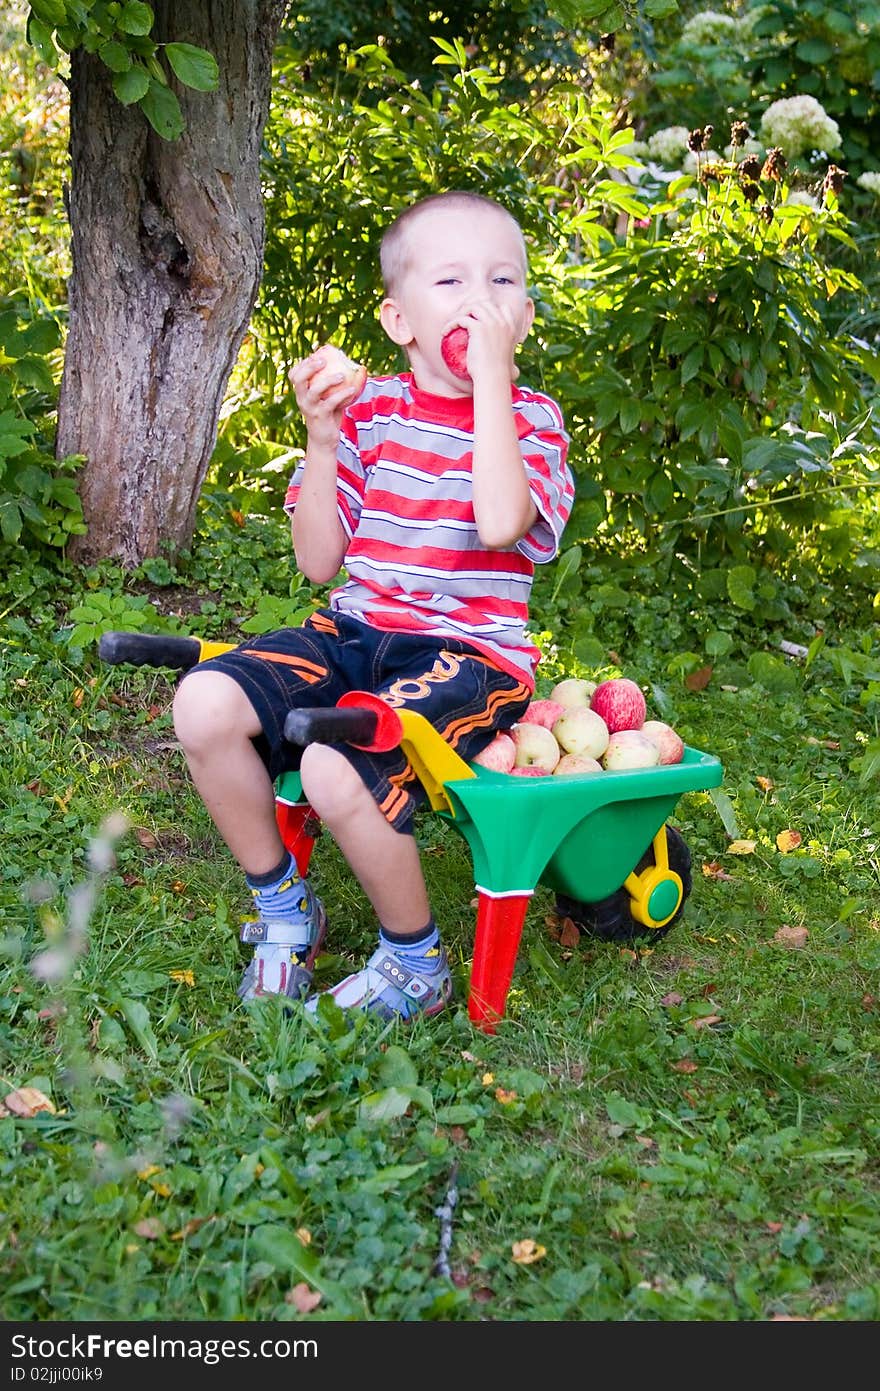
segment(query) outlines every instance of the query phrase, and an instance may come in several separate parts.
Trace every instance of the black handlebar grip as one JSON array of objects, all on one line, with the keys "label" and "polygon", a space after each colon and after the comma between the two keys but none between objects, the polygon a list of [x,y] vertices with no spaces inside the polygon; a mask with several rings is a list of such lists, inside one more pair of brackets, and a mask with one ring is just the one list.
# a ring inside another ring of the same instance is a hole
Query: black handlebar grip
[{"label": "black handlebar grip", "polygon": [[354,707],[342,708],[330,707],[325,709],[319,708],[292,709],[287,714],[283,728],[284,737],[288,742],[304,746],[313,742],[323,743],[348,742],[360,745],[369,745],[374,737],[377,725],[377,715],[371,710]]},{"label": "black handlebar grip", "polygon": [[138,666],[166,667],[181,670],[187,670],[198,663],[201,651],[201,644],[197,638],[132,632],[117,631],[104,633],[99,640],[98,651],[101,661],[110,664],[127,663]]}]

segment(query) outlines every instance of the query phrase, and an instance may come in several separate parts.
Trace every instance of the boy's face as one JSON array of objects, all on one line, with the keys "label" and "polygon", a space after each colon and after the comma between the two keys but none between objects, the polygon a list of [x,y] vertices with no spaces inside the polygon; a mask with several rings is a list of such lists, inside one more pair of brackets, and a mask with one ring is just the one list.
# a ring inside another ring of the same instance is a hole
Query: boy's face
[{"label": "boy's face", "polygon": [[534,307],[526,292],[526,271],[523,241],[516,224],[503,211],[474,204],[452,205],[426,210],[413,219],[405,234],[404,263],[394,293],[383,302],[380,313],[381,323],[393,341],[405,348],[418,388],[445,396],[472,396],[472,383],[455,376],[444,363],[440,347],[444,335],[471,306],[487,301],[501,307],[514,323],[516,340],[524,339],[532,323]]}]

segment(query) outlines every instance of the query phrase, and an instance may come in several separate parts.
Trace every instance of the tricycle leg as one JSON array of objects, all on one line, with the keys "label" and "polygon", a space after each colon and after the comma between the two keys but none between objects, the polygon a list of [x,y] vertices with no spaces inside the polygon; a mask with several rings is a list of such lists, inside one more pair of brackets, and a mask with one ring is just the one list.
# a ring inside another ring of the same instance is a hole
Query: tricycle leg
[{"label": "tricycle leg", "polygon": [[478,888],[478,908],[468,1007],[470,1020],[485,1033],[494,1033],[498,1021],[503,1017],[531,892],[495,895]]},{"label": "tricycle leg", "polygon": [[295,857],[299,873],[304,877],[307,873],[314,842],[320,829],[320,822],[309,805],[303,803],[293,804],[276,799],[275,806],[276,820],[283,844]]}]

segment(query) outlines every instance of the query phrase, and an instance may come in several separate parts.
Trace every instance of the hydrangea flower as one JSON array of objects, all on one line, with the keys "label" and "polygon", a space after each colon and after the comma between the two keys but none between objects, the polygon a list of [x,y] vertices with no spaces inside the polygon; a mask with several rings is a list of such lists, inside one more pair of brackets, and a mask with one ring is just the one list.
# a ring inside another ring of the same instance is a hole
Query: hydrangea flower
[{"label": "hydrangea flower", "polygon": [[762,159],[766,150],[759,140],[748,138],[738,148],[731,144],[726,145],[724,151],[725,158],[729,160],[741,159],[752,153]]},{"label": "hydrangea flower", "polygon": [[659,130],[649,137],[647,143],[649,155],[664,164],[672,166],[680,163],[682,157],[687,150],[690,133],[689,128],[685,126],[670,126]]},{"label": "hydrangea flower", "polygon": [[858,186],[880,197],[880,171],[872,171],[864,171],[856,180]]},{"label": "hydrangea flower", "polygon": [[785,204],[790,205],[803,205],[818,210],[820,206],[819,200],[813,195],[806,191],[795,190],[789,192],[785,200]]},{"label": "hydrangea flower", "polygon": [[795,159],[809,151],[815,150],[827,153],[840,148],[841,140],[838,124],[826,112],[820,103],[812,96],[800,95],[775,101],[766,109],[761,118],[760,131],[766,145],[780,147],[788,159]]},{"label": "hydrangea flower", "polygon": [[687,20],[682,29],[681,39],[683,43],[691,45],[729,44],[738,37],[739,26],[736,18],[711,10],[695,14]]}]

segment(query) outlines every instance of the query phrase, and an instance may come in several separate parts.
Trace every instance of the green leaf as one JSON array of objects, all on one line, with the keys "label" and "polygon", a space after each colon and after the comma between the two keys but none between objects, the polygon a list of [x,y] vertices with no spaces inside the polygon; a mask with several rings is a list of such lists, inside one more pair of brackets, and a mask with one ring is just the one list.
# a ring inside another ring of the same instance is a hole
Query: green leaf
[{"label": "green leaf", "polygon": [[154,15],[151,7],[137,0],[126,0],[115,22],[117,30],[124,33],[142,36],[149,34],[154,22]]},{"label": "green leaf", "polygon": [[797,689],[799,682],[798,672],[775,655],[764,652],[754,652],[747,663],[749,673],[753,680],[771,692],[791,691]]},{"label": "green leaf", "polygon": [[405,1049],[397,1045],[389,1045],[381,1059],[379,1070],[379,1076],[385,1086],[411,1087],[418,1084],[418,1071],[410,1056]]},{"label": "green leaf", "polygon": [[178,99],[175,93],[150,77],[148,90],[141,100],[140,104],[151,126],[165,140],[175,140],[182,134],[185,127]]},{"label": "green leaf", "polygon": [[13,370],[14,374],[19,381],[28,386],[33,387],[48,394],[54,392],[54,379],[48,365],[43,358],[32,356],[24,356],[15,363]]},{"label": "green leaf", "polygon": [[6,494],[0,498],[0,533],[4,541],[13,543],[19,540],[22,529],[22,515],[17,501]]},{"label": "green leaf", "polygon": [[731,567],[727,574],[727,591],[730,599],[737,607],[750,611],[754,610],[756,602],[753,590],[756,578],[756,572],[753,566],[747,565]]},{"label": "green leaf", "polygon": [[423,1161],[418,1163],[390,1165],[376,1171],[367,1177],[361,1178],[358,1183],[358,1191],[366,1191],[375,1193],[396,1192],[400,1182],[423,1170],[427,1167],[427,1162]]},{"label": "green leaf", "polygon": [[731,840],[738,840],[740,836],[733,805],[727,794],[717,787],[708,789],[709,795],[722,821],[726,833]]},{"label": "green leaf", "polygon": [[125,73],[132,67],[132,57],[130,51],[123,45],[116,40],[109,40],[99,47],[98,54],[106,67],[115,73]]},{"label": "green leaf", "polygon": [[65,25],[68,17],[64,0],[31,0],[31,8],[36,16],[52,29]]},{"label": "green leaf", "polygon": [[158,1044],[150,1022],[150,1015],[146,1007],[141,1001],[129,998],[122,998],[120,1002],[120,1007],[126,1022],[142,1048],[151,1060],[155,1061],[158,1056]]},{"label": "green leaf", "polygon": [[408,1089],[404,1090],[394,1087],[390,1087],[383,1090],[370,1093],[363,1098],[359,1107],[359,1119],[366,1124],[380,1124],[398,1119],[407,1113],[410,1107],[413,1099]]},{"label": "green leaf", "polygon": [[605,1102],[607,1114],[612,1123],[623,1129],[635,1128],[640,1132],[645,1132],[650,1128],[653,1118],[650,1111],[633,1103],[616,1093],[607,1095]]},{"label": "green leaf", "polygon": [[52,37],[52,26],[45,24],[32,11],[27,27],[27,34],[28,42],[35,48],[43,62],[49,67],[54,68],[58,62],[58,53]]},{"label": "green leaf", "polygon": [[174,73],[183,84],[191,88],[202,91],[214,91],[218,84],[218,65],[213,55],[206,50],[187,43],[172,43],[165,44],[165,54]]},{"label": "green leaf", "polygon": [[139,64],[133,64],[127,72],[115,74],[112,80],[113,90],[118,100],[124,105],[131,105],[141,100],[149,90],[151,80],[145,68]]}]

